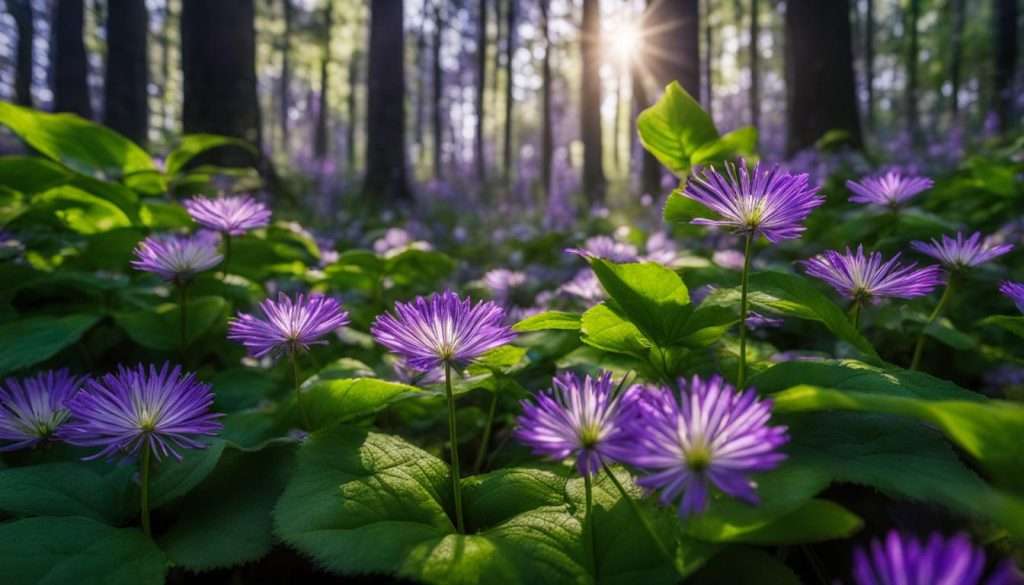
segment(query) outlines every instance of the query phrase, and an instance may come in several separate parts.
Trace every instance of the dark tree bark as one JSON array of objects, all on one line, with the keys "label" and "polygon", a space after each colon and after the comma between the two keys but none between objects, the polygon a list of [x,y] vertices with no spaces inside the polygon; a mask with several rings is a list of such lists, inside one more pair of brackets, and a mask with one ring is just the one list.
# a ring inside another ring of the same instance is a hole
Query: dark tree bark
[{"label": "dark tree bark", "polygon": [[869,129],[873,129],[875,121],[875,99],[874,95],[875,83],[875,73],[874,69],[875,51],[875,35],[874,0],[866,0],[865,31],[865,58],[866,110],[866,122]]},{"label": "dark tree bark", "polygon": [[53,38],[52,49],[54,105],[54,111],[75,113],[85,118],[91,118],[93,113],[87,80],[88,62],[83,40],[84,12],[84,0],[62,0],[54,4]]},{"label": "dark tree bark", "polygon": [[171,65],[171,57],[172,45],[171,40],[172,14],[170,2],[164,5],[163,16],[164,20],[160,36],[160,87],[163,98],[158,100],[159,108],[159,128],[165,132],[171,130],[171,110],[167,96],[170,91]]},{"label": "dark tree bark", "polygon": [[368,71],[366,77],[367,86],[366,169],[362,194],[370,201],[377,203],[393,202],[412,199],[408,181],[405,142],[405,116],[404,112],[405,88],[403,58],[404,38],[403,15],[403,0],[370,0]]},{"label": "dark tree bark", "polygon": [[[711,6],[710,1],[705,3],[706,12],[705,15],[705,28],[704,26],[705,40],[704,56],[705,92],[704,105],[708,114],[713,117],[714,95],[714,80],[713,73],[714,53],[715,47],[714,43],[713,28],[711,20]],[[700,94],[692,94],[696,96]]]},{"label": "dark tree bark", "polygon": [[950,104],[952,117],[955,123],[959,117],[959,95],[961,87],[963,44],[963,36],[965,21],[965,0],[952,0],[951,4],[952,16],[952,24],[950,70],[951,94]]},{"label": "dark tree bark", "polygon": [[995,38],[995,73],[994,88],[995,109],[999,131],[1005,133],[1010,129],[1014,122],[1014,106],[1013,83],[1016,73],[1018,53],[1018,38],[1017,25],[1019,17],[1019,8],[1017,0],[995,0],[994,14]]},{"label": "dark tree bark", "polygon": [[[659,195],[661,190],[661,181],[662,167],[655,157],[645,149],[641,149],[641,192],[654,197]],[[634,118],[642,110],[650,105],[643,68],[642,62],[638,60],[633,65],[631,69],[632,91],[634,103]]]},{"label": "dark tree bark", "polygon": [[330,117],[328,96],[330,87],[329,68],[331,57],[332,30],[334,22],[333,15],[333,2],[329,1],[325,5],[324,18],[324,35],[320,67],[320,84],[318,100],[318,114],[314,139],[314,155],[319,161],[327,158],[329,147],[329,121]]},{"label": "dark tree bark", "polygon": [[512,175],[513,153],[512,137],[513,131],[513,119],[514,101],[513,90],[514,86],[513,65],[516,42],[517,0],[508,0],[506,11],[506,53],[504,65],[506,81],[505,102],[505,121],[503,145],[503,178],[506,184],[510,184]]},{"label": "dark tree bark", "polygon": [[[259,106],[256,86],[255,57],[254,0],[221,0],[214,2],[199,0],[182,0],[180,21],[182,50],[182,67],[184,79],[183,126],[185,133],[211,133],[240,138],[262,148],[262,141]],[[243,165],[256,163],[252,156],[237,149],[221,149],[211,152],[210,160],[223,164]]]},{"label": "dark tree bark", "polygon": [[441,58],[443,40],[444,20],[443,0],[435,0],[434,9],[434,32],[432,42],[432,132],[433,175],[435,179],[440,179],[443,175],[443,135],[444,131],[443,116],[444,109],[443,100],[443,91],[444,75]]},{"label": "dark tree bark", "polygon": [[749,30],[750,40],[749,54],[750,64],[750,86],[749,90],[751,125],[757,128],[760,124],[761,107],[760,102],[760,81],[759,40],[760,36],[759,5],[758,0],[750,0],[750,26]]},{"label": "dark tree bark", "polygon": [[[281,56],[282,60],[280,82],[280,104],[279,120],[282,145],[286,156],[289,150],[290,125],[289,114],[291,107],[290,93],[291,79],[291,69],[290,56],[293,10],[292,0],[282,0],[282,6],[284,29],[281,41]],[[328,11],[331,3],[328,1]]]},{"label": "dark tree bark", "polygon": [[906,60],[907,74],[907,83],[905,91],[907,124],[907,129],[914,144],[919,145],[922,139],[921,137],[918,104],[918,75],[919,43],[918,26],[920,7],[920,0],[910,0],[907,14],[908,46]]},{"label": "dark tree bark", "polygon": [[31,92],[33,63],[34,20],[31,0],[6,0],[6,8],[14,20],[17,33],[17,40],[15,62],[15,102],[20,105],[31,107],[33,105]]},{"label": "dark tree bark", "polygon": [[358,118],[358,105],[356,89],[359,79],[361,55],[361,51],[356,50],[352,53],[348,67],[348,82],[349,92],[347,98],[346,111],[348,118],[348,122],[346,126],[346,145],[347,169],[354,176],[356,169],[356,131]]},{"label": "dark tree bark", "polygon": [[601,113],[600,47],[601,47],[600,0],[584,0],[581,30],[581,97],[580,101],[581,117],[581,134],[583,146],[583,160],[582,183],[584,195],[590,203],[599,203],[604,201],[607,184],[603,167],[603,151]]},{"label": "dark tree bark", "polygon": [[787,91],[787,153],[792,154],[811,146],[829,130],[836,129],[847,132],[849,143],[856,148],[862,147],[862,136],[857,109],[852,61],[852,36],[849,17],[849,0],[789,0],[786,5],[785,24],[786,37],[785,52]]},{"label": "dark tree bark", "polygon": [[476,113],[474,152],[474,158],[476,174],[478,181],[483,182],[486,177],[486,162],[484,158],[484,119],[485,115],[484,102],[486,84],[487,52],[488,37],[487,33],[488,13],[488,0],[479,0],[477,40],[477,64]]},{"label": "dark tree bark", "polygon": [[500,72],[502,68],[502,61],[504,53],[502,46],[504,19],[502,8],[503,0],[494,0],[495,11],[494,9],[495,32],[493,44],[494,48],[493,73],[491,80],[492,92],[491,98],[492,102],[492,111],[497,112],[500,98],[499,84]]},{"label": "dark tree bark", "polygon": [[149,77],[147,51],[148,11],[144,0],[108,0],[106,31],[107,49],[104,94],[104,124],[119,132],[141,146],[145,147],[148,131],[148,89]]},{"label": "dark tree bark", "polygon": [[551,189],[554,144],[552,110],[552,73],[550,61],[551,55],[551,46],[549,24],[550,0],[539,0],[539,5],[541,12],[540,33],[544,48],[544,52],[541,65],[542,79],[542,112],[541,129],[542,133],[541,150],[541,191],[544,203],[549,200]]}]

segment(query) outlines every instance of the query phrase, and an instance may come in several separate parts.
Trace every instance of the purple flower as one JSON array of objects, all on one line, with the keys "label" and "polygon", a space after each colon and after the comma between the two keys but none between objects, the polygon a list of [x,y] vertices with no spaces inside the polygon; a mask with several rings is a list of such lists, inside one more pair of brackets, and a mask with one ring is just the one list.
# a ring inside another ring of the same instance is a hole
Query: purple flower
[{"label": "purple flower", "polygon": [[885,297],[902,298],[911,298],[928,294],[941,283],[941,270],[937,264],[918,269],[916,264],[903,265],[898,262],[900,254],[883,263],[881,252],[874,252],[865,257],[863,246],[859,246],[855,255],[847,247],[845,255],[835,251],[828,251],[803,262],[807,273],[826,282],[846,298],[858,300],[869,300],[876,302]]},{"label": "purple flower", "polygon": [[751,329],[768,328],[776,328],[781,327],[784,323],[783,319],[769,317],[759,313],[751,311],[747,314],[746,323],[747,327]]},{"label": "purple flower", "polygon": [[759,501],[751,473],[774,469],[786,458],[778,449],[788,441],[786,427],[767,427],[772,409],[771,400],[760,400],[753,388],[740,393],[716,374],[706,381],[695,375],[689,385],[681,378],[678,390],[662,387],[647,391],[637,397],[637,410],[643,414],[634,418],[634,436],[624,461],[652,473],[638,479],[637,483],[648,490],[661,490],[660,502],[665,506],[680,500],[679,515],[684,517],[704,511],[708,507],[711,486],[730,496],[755,505]]},{"label": "purple flower", "polygon": [[118,455],[136,456],[143,447],[159,458],[169,455],[181,460],[180,449],[205,447],[199,437],[216,435],[223,426],[216,420],[222,415],[209,411],[214,399],[209,385],[198,381],[192,373],[183,374],[181,367],[165,364],[158,370],[153,364],[147,368],[141,364],[132,369],[120,366],[116,374],[108,374],[97,380],[88,380],[82,390],[74,395],[67,404],[74,418],[59,430],[59,436],[68,443],[84,447],[101,447],[100,451],[85,459],[112,458]]},{"label": "purple flower", "polygon": [[1005,281],[1000,286],[999,291],[1004,295],[1012,300],[1016,305],[1019,311],[1024,312],[1024,283]]},{"label": "purple flower", "polygon": [[1009,560],[1001,564],[983,581],[985,554],[981,548],[974,546],[966,535],[959,534],[947,539],[935,532],[924,542],[893,530],[889,532],[884,541],[873,539],[867,549],[859,548],[855,550],[853,576],[857,585],[980,585],[1024,585],[1024,579]]},{"label": "purple flower", "polygon": [[619,398],[615,396],[610,372],[606,372],[595,378],[586,375],[582,380],[575,373],[567,372],[552,379],[554,388],[545,393],[538,393],[533,401],[522,401],[523,415],[519,417],[514,437],[533,449],[534,454],[560,461],[575,456],[577,469],[581,475],[591,475],[599,471],[602,464],[616,459],[623,454],[631,438],[628,416],[630,397],[629,392]]},{"label": "purple flower", "polygon": [[955,239],[943,234],[941,243],[934,239],[929,243],[915,241],[911,243],[911,247],[920,252],[936,259],[952,270],[957,270],[977,266],[1009,252],[1014,248],[1009,244],[995,244],[983,239],[981,232],[976,232],[965,240],[963,233],[958,232]]},{"label": "purple flower", "polygon": [[320,338],[349,323],[348,313],[342,310],[340,303],[333,298],[315,294],[307,297],[301,294],[294,299],[280,292],[277,300],[265,299],[260,305],[264,319],[242,312],[229,323],[228,338],[243,344],[252,357],[259,358],[269,355],[276,357],[286,353],[308,350],[310,345],[324,342]]},{"label": "purple flower", "polygon": [[467,362],[492,349],[507,343],[516,337],[509,326],[504,324],[505,313],[498,304],[491,302],[479,302],[474,305],[469,298],[462,299],[451,290],[425,297],[417,297],[413,303],[395,303],[395,314],[385,313],[377,317],[370,330],[377,342],[404,358],[409,367],[423,371],[428,371],[444,364]]},{"label": "purple flower", "polygon": [[570,248],[565,251],[586,258],[597,258],[619,263],[638,261],[638,252],[635,246],[617,241],[607,235],[599,235],[590,238],[585,241],[583,248]]},{"label": "purple flower", "polygon": [[179,282],[187,281],[199,273],[210,269],[219,264],[224,258],[217,252],[217,235],[211,232],[200,232],[193,235],[178,235],[170,234],[151,236],[140,242],[134,251],[135,259],[131,263],[135,269],[156,274],[165,280]]},{"label": "purple flower", "polygon": [[501,304],[507,304],[516,290],[525,285],[527,281],[527,277],[525,273],[501,268],[489,271],[483,275],[482,280],[494,299]]},{"label": "purple flower", "polygon": [[581,300],[589,306],[600,302],[606,298],[605,292],[599,280],[592,270],[588,269],[584,269],[579,272],[568,282],[562,285],[559,290],[564,293],[568,294]]},{"label": "purple flower", "polygon": [[247,195],[227,197],[222,196],[214,199],[198,196],[185,201],[184,205],[194,221],[207,228],[226,233],[233,236],[241,235],[250,230],[265,226],[270,222],[271,212],[266,206]]},{"label": "purple flower", "polygon": [[46,371],[20,381],[13,378],[6,379],[4,386],[0,386],[0,440],[8,444],[0,446],[0,452],[16,450],[34,445],[51,437],[71,415],[65,403],[80,388],[81,380],[70,375],[66,368],[55,371]]},{"label": "purple flower", "polygon": [[920,193],[932,187],[933,181],[927,177],[905,176],[894,169],[882,175],[862,178],[860,182],[847,181],[846,186],[855,194],[850,198],[851,202],[895,207],[905,202]]},{"label": "purple flower", "polygon": [[817,188],[810,185],[807,174],[791,175],[776,166],[769,168],[758,163],[750,172],[743,160],[738,166],[726,163],[724,176],[712,168],[705,169],[702,173],[691,176],[683,193],[687,197],[707,207],[721,216],[720,220],[702,218],[694,219],[691,223],[729,228],[739,233],[756,235],[763,234],[772,244],[782,240],[798,238],[804,230],[802,223],[814,209],[824,203],[824,198],[817,194]]}]

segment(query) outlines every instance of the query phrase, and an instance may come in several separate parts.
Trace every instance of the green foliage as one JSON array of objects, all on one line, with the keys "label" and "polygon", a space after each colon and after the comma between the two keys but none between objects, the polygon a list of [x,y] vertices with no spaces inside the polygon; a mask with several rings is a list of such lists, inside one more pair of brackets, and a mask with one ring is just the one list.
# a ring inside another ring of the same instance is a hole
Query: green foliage
[{"label": "green foliage", "polygon": [[54,462],[21,467],[0,469],[0,510],[15,517],[30,516],[81,516],[116,524],[123,520],[134,508],[134,502],[126,502],[124,491],[127,481],[126,474],[115,471],[102,474],[96,467],[79,462]]},{"label": "green foliage", "polygon": [[[114,315],[115,322],[127,333],[129,337],[141,346],[160,351],[172,351],[181,347],[180,332],[181,313],[178,303],[164,303],[152,308],[118,313]],[[191,344],[199,339],[216,325],[224,322],[227,316],[229,305],[225,299],[217,296],[205,296],[188,300],[186,312],[186,343]]]},{"label": "green foliage", "polygon": [[100,317],[92,314],[72,314],[63,317],[43,316],[29,317],[0,325],[0,345],[6,349],[0,354],[0,375],[4,375],[46,360],[75,343],[88,330],[96,324]]}]

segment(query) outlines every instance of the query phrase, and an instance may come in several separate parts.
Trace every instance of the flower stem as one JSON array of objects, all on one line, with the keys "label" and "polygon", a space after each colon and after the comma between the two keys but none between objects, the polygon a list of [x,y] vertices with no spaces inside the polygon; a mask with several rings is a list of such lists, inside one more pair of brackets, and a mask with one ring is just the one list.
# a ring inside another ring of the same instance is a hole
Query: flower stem
[{"label": "flower stem", "polygon": [[495,391],[492,396],[487,419],[474,465],[473,467],[474,473],[479,473],[483,465],[491,435],[496,409],[498,397],[497,391]]},{"label": "flower stem", "polygon": [[222,277],[226,278],[229,273],[228,267],[231,256],[232,246],[232,235],[228,232],[223,232],[224,242],[224,255],[222,265]]},{"label": "flower stem", "polygon": [[300,412],[303,424],[304,430],[308,431],[312,430],[311,427],[308,414],[305,408],[302,398],[297,359],[295,351],[289,351],[289,359],[296,399],[297,406]]},{"label": "flower stem", "polygon": [[858,298],[854,300],[852,305],[850,309],[850,318],[853,324],[855,329],[859,331],[859,327],[862,305],[862,301]]},{"label": "flower stem", "polygon": [[147,536],[151,536],[151,531],[149,507],[149,484],[151,461],[151,450],[149,446],[145,445],[142,450],[142,454],[140,476],[141,485],[140,496],[140,508],[142,529]]},{"label": "flower stem", "polygon": [[926,331],[932,324],[943,312],[951,297],[954,286],[953,276],[950,276],[944,291],[937,305],[929,317],[917,340],[911,364],[909,369],[915,371],[919,368],[920,362],[923,355],[923,351],[926,340]]},{"label": "flower stem", "polygon": [[592,511],[592,478],[588,472],[584,476],[585,500],[585,507],[584,526],[586,553],[596,581],[597,575],[596,550]]},{"label": "flower stem", "polygon": [[465,532],[463,517],[461,491],[461,479],[458,450],[455,403],[451,378],[451,364],[445,361],[445,378],[448,413],[448,421],[450,440],[452,488],[455,511],[457,532],[461,533]]},{"label": "flower stem", "polygon": [[664,558],[678,571],[676,565],[674,556],[668,550],[650,524],[647,518],[639,507],[634,499],[629,496],[625,489],[606,464],[602,464],[604,470],[606,474],[615,486],[620,494],[621,498],[626,501],[641,524]]},{"label": "flower stem", "polygon": [[748,310],[748,279],[751,260],[751,250],[753,239],[753,233],[748,233],[745,238],[744,253],[744,262],[741,279],[740,330],[740,352],[737,379],[737,388],[742,389],[744,386],[746,370],[747,318]]},{"label": "flower stem", "polygon": [[187,287],[186,283],[182,282],[177,284],[179,296],[180,330],[180,349],[182,353],[182,359],[184,359],[184,353],[187,348],[187,306],[188,302]]}]

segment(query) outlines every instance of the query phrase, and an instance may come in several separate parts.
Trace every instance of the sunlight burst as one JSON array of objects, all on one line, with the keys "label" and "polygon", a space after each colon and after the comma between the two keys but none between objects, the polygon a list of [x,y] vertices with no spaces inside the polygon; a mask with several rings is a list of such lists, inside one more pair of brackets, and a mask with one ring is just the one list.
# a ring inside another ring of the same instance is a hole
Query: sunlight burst
[{"label": "sunlight burst", "polygon": [[640,33],[637,27],[631,24],[628,24],[613,32],[611,36],[612,40],[612,54],[614,58],[622,62],[628,62],[632,60],[640,48],[641,42],[641,38]]}]

